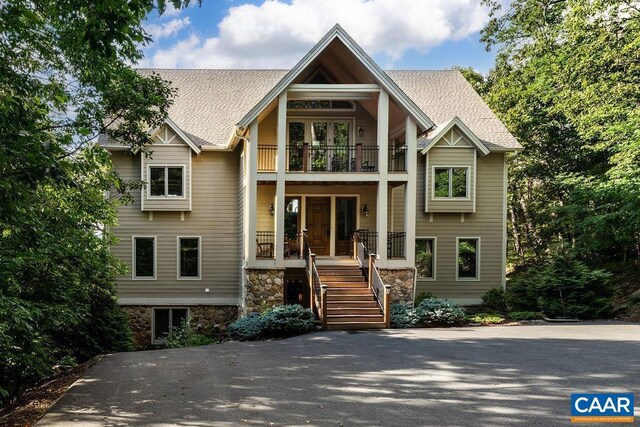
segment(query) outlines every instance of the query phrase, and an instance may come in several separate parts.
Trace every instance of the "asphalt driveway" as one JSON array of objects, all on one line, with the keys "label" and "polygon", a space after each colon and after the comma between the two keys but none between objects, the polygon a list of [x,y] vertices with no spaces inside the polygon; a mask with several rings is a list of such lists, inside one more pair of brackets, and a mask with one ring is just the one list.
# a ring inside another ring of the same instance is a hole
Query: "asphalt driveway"
[{"label": "asphalt driveway", "polygon": [[485,426],[514,425],[569,425],[571,392],[635,392],[636,414],[640,414],[640,324],[573,324],[526,326],[378,331],[374,332],[323,332],[284,340],[250,343],[237,342],[187,349],[111,354],[91,368],[54,406],[39,425],[139,425],[222,426],[233,425],[428,426],[463,425]]}]

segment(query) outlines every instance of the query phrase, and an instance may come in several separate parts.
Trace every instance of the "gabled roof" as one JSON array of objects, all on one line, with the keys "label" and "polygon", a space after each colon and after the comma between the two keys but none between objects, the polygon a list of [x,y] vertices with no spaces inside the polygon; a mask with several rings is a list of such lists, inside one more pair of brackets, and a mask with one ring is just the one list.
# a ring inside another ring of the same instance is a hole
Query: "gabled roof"
[{"label": "gabled roof", "polygon": [[460,130],[479,151],[484,155],[490,154],[490,150],[486,146],[460,119],[456,116],[429,132],[427,138],[425,139],[426,143],[421,150],[422,154],[425,154],[455,126]]},{"label": "gabled roof", "polygon": [[[254,106],[287,74],[287,70],[173,69],[139,69],[140,74],[157,73],[160,77],[171,82],[177,93],[169,110],[171,119],[198,147],[224,149],[239,120]],[[504,151],[521,150],[521,146],[458,70],[388,70],[387,74],[436,124],[436,130],[456,115],[492,151]],[[418,146],[421,150],[428,142],[429,134],[418,138]],[[106,137],[102,134],[98,141],[102,145],[107,144]]]},{"label": "gabled roof", "polygon": [[340,25],[336,24],[291,70],[287,72],[281,80],[236,124],[241,129],[247,128],[253,120],[291,84],[327,47],[333,40],[337,39],[341,41],[365,67],[369,71],[380,86],[388,92],[390,96],[409,112],[423,130],[427,130],[435,124],[401,89],[346,32]]}]

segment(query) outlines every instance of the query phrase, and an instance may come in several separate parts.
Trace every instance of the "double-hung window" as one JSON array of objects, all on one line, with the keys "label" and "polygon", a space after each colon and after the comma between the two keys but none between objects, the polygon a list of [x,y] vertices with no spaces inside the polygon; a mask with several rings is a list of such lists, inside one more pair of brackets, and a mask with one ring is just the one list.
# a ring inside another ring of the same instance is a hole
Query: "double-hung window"
[{"label": "double-hung window", "polygon": [[156,278],[156,240],[155,236],[133,236],[133,279],[151,280]]},{"label": "double-hung window", "polygon": [[178,237],[178,279],[201,279],[201,241],[200,237],[182,237]]},{"label": "double-hung window", "polygon": [[149,166],[149,195],[152,197],[184,197],[184,166]]},{"label": "double-hung window", "polygon": [[469,195],[469,167],[434,167],[434,172],[433,187],[434,198],[467,198]]},{"label": "double-hung window", "polygon": [[425,279],[435,279],[435,271],[436,243],[435,238],[417,238],[415,245],[415,264],[417,277]]},{"label": "double-hung window", "polygon": [[458,280],[478,280],[480,276],[480,238],[457,238],[457,273],[456,275]]}]

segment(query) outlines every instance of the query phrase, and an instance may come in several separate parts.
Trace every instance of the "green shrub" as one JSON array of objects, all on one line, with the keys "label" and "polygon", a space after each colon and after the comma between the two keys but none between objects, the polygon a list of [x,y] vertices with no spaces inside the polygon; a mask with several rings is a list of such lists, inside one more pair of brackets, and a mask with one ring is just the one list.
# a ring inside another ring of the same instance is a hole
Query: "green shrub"
[{"label": "green shrub", "polygon": [[417,326],[419,319],[415,311],[412,307],[402,304],[392,304],[390,308],[390,322],[392,327],[397,328],[412,328]]},{"label": "green shrub", "polygon": [[505,322],[505,318],[500,314],[488,313],[479,313],[468,317],[469,321],[474,323],[489,324],[500,324]]},{"label": "green shrub", "polygon": [[265,327],[263,319],[261,315],[257,313],[250,313],[229,325],[227,332],[231,338],[241,341],[257,340],[263,337]]},{"label": "green shrub", "polygon": [[516,311],[509,313],[509,318],[514,321],[531,320],[536,320],[544,318],[544,314],[540,312],[528,311]]},{"label": "green shrub", "polygon": [[314,319],[312,311],[299,305],[285,305],[276,307],[267,312],[262,314],[262,318],[264,323],[264,327],[268,335],[272,337],[298,335],[310,332],[314,326]]},{"label": "green shrub", "polygon": [[172,329],[165,339],[165,348],[178,348],[207,345],[216,341],[212,338],[196,332],[193,327],[190,321],[184,320],[180,326]]},{"label": "green shrub", "polygon": [[426,298],[415,309],[416,315],[419,317],[418,326],[450,326],[463,324],[466,320],[466,316],[464,310],[455,304],[445,299],[431,298]]},{"label": "green shrub", "polygon": [[540,311],[550,317],[574,317],[583,319],[604,318],[612,316],[612,290],[608,283],[610,274],[602,270],[592,270],[585,264],[566,254],[558,254],[544,265],[531,269],[526,273],[512,279],[507,287],[507,297],[510,307],[517,311]]},{"label": "green shrub", "polygon": [[493,288],[488,291],[482,296],[483,306],[497,312],[507,312],[507,301],[505,293],[502,288]]},{"label": "green shrub", "polygon": [[291,336],[303,334],[312,331],[314,326],[314,319],[312,311],[304,308],[299,305],[288,305],[284,306],[279,306],[268,310],[261,314],[252,313],[239,319],[228,327],[227,332],[231,338],[241,341],[264,339],[266,338]]},{"label": "green shrub", "polygon": [[414,302],[414,306],[418,306],[422,301],[428,298],[434,298],[435,296],[430,292],[421,292],[421,293],[417,295]]}]

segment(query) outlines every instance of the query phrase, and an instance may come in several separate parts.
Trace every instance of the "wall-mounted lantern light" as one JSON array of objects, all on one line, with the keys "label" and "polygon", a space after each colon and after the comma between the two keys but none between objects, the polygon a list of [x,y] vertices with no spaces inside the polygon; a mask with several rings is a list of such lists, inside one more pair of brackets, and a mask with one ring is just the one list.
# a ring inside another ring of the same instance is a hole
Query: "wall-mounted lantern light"
[{"label": "wall-mounted lantern light", "polygon": [[367,205],[366,201],[362,206],[362,207],[361,211],[363,216],[368,217],[369,213],[368,203]]},{"label": "wall-mounted lantern light", "polygon": [[364,133],[364,128],[363,126],[359,126],[358,129],[358,135],[359,137],[363,137]]},{"label": "wall-mounted lantern light", "polygon": [[269,209],[269,213],[272,217],[273,216],[275,212],[274,205],[272,202]]}]

